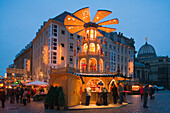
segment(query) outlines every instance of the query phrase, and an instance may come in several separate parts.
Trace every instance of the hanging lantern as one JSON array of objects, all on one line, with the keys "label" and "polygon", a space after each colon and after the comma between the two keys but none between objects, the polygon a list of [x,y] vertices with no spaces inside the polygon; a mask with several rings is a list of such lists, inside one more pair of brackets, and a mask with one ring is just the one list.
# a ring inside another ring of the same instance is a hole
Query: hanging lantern
[{"label": "hanging lantern", "polygon": [[74,56],[76,56],[76,47],[74,51]]},{"label": "hanging lantern", "polygon": [[80,46],[79,41],[78,39],[77,42],[77,46]]},{"label": "hanging lantern", "polygon": [[104,36],[103,43],[104,45],[106,43],[105,38]]}]

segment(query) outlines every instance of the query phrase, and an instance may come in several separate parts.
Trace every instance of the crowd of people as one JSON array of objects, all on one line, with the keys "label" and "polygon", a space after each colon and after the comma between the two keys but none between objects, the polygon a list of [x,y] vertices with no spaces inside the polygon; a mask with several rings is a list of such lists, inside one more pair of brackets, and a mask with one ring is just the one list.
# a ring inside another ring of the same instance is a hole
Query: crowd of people
[{"label": "crowd of people", "polygon": [[[119,98],[119,103],[122,104],[122,102],[126,101],[126,93],[123,91],[127,91],[127,90],[126,86],[120,83],[119,85],[119,82],[117,88],[115,84],[113,84],[112,88],[111,86],[112,97],[113,95],[113,100],[114,104],[117,104]],[[107,97],[108,91],[104,86],[98,86],[97,92],[97,96],[96,105],[108,105]],[[91,89],[90,86],[87,86],[86,91],[86,101],[85,105],[86,105],[88,106],[90,102],[91,93]]]},{"label": "crowd of people", "polygon": [[140,90],[141,100],[143,99],[143,106],[144,108],[148,108],[147,104],[148,96],[149,94],[150,98],[150,99],[154,99],[154,94],[156,89],[152,87],[148,87],[150,86],[148,85],[144,86],[141,86]]},{"label": "crowd of people", "polygon": [[10,103],[10,104],[19,103],[20,103],[26,106],[28,102],[29,104],[30,102],[30,98],[34,96],[35,95],[37,91],[36,88],[31,89],[33,88],[18,87],[12,87],[11,89],[7,88],[0,88],[0,99],[2,104],[2,108],[6,107],[5,106],[5,101],[9,99]]}]

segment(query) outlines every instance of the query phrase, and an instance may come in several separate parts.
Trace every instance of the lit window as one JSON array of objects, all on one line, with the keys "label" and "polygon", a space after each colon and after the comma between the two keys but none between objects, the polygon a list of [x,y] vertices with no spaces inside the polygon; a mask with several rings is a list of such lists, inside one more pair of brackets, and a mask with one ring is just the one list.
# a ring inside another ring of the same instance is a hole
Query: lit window
[{"label": "lit window", "polygon": [[91,30],[90,35],[90,39],[93,40],[93,30]]},{"label": "lit window", "polygon": [[83,47],[85,53],[86,51],[87,53],[88,47],[88,46],[86,42]]},{"label": "lit window", "polygon": [[95,52],[95,44],[94,43],[90,43],[89,48],[90,46],[90,50],[88,51],[92,52]]},{"label": "lit window", "polygon": [[100,53],[100,46],[101,45],[97,44],[97,53],[99,51]]}]

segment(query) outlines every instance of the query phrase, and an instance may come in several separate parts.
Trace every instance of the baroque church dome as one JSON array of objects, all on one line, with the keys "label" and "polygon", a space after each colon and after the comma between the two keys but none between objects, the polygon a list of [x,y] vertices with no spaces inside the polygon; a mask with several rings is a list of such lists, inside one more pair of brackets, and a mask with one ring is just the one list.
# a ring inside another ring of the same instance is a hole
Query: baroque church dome
[{"label": "baroque church dome", "polygon": [[[147,43],[147,41],[146,42],[139,50],[138,52],[137,58],[153,58],[153,57],[156,57],[156,53],[155,50],[153,46]],[[147,39],[146,39],[147,40]]]}]

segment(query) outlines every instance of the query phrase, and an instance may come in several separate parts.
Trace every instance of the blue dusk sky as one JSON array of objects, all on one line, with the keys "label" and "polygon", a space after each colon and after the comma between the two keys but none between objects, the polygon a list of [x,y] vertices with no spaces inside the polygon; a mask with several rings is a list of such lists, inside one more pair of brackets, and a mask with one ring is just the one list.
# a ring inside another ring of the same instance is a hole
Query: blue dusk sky
[{"label": "blue dusk sky", "polygon": [[135,42],[136,51],[138,51],[141,46],[145,44],[145,36],[149,37],[148,38],[148,43],[152,45],[155,49],[158,56],[170,56],[170,0],[0,0],[0,54],[0,75],[3,77],[9,64],[12,64],[16,54],[20,52],[25,46],[35,38],[37,31],[43,23],[43,21],[48,21],[49,18],[52,18],[60,14],[65,11],[73,13],[79,9],[86,7],[90,7],[91,19],[93,19],[95,15],[97,10],[102,9],[109,10],[113,13],[104,19],[105,20],[115,18],[119,18],[119,25],[112,25],[109,27],[115,27],[117,32],[122,32],[124,36],[130,38],[134,38]]}]

